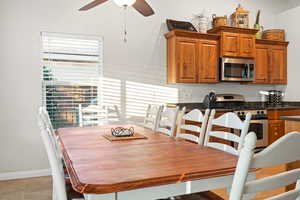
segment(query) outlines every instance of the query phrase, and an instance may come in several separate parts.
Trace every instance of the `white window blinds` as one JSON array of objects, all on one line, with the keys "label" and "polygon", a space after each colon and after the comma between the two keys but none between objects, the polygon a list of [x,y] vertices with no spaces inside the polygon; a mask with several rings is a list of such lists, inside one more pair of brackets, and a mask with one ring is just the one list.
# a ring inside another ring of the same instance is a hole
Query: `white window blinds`
[{"label": "white window blinds", "polygon": [[102,62],[103,42],[100,37],[74,35],[68,34],[46,33],[42,33],[42,70],[43,98],[42,103],[47,109],[54,127],[55,128],[78,126],[79,122],[79,112],[78,114],[79,103],[83,107],[96,104],[100,101],[99,87],[102,74]]}]

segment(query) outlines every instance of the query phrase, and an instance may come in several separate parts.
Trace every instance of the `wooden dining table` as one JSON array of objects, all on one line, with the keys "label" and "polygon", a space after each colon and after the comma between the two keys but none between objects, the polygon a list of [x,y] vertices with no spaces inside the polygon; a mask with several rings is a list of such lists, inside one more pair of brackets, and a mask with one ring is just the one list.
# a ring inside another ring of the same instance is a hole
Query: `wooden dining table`
[{"label": "wooden dining table", "polygon": [[[177,139],[142,127],[134,126],[135,133],[143,135],[147,138],[142,139],[132,140],[111,141],[103,136],[111,134],[111,129],[117,126],[101,126],[97,127],[62,128],[57,130],[62,149],[64,161],[71,180],[72,186],[76,191],[84,194],[85,199],[98,200],[152,200],[185,194],[210,190],[225,187],[231,187],[233,176],[237,162],[237,157],[228,153],[208,147],[201,146],[181,139]],[[255,173],[248,178],[250,179],[255,178]],[[131,127],[129,124],[125,127]]]}]

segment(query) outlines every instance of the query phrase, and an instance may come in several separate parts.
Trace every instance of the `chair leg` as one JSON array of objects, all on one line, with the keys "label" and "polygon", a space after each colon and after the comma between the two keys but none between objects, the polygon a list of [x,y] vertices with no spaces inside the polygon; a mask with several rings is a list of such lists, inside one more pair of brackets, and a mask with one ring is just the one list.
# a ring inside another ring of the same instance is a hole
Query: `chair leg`
[{"label": "chair leg", "polygon": [[52,200],[56,200],[56,192],[55,187],[53,182],[52,189]]}]

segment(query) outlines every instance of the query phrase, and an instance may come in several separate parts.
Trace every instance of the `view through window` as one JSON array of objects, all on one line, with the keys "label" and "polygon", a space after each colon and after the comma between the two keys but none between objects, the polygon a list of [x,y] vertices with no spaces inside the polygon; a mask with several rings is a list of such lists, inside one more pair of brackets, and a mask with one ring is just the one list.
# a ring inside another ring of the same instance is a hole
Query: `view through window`
[{"label": "view through window", "polygon": [[41,34],[42,38],[42,79],[43,87],[42,104],[46,107],[53,125],[56,128],[78,126],[79,120],[78,118],[79,106],[85,107],[91,105],[97,105],[101,97],[99,88],[100,78],[102,75],[102,39],[99,37],[74,35],[68,34],[46,33],[44,32]]}]

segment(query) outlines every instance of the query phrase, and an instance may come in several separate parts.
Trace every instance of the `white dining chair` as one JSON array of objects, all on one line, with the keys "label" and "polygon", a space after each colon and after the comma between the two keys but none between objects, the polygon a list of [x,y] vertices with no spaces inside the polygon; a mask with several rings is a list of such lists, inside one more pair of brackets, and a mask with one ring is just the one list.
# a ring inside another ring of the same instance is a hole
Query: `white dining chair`
[{"label": "white dining chair", "polygon": [[[176,138],[181,138],[187,140],[203,145],[203,141],[205,136],[205,132],[208,119],[210,110],[206,109],[204,115],[200,110],[196,109],[195,109],[186,114],[185,113],[186,108],[183,108],[182,113],[184,113],[180,121],[180,123],[178,131],[176,135]],[[190,131],[199,134],[199,136],[196,136],[192,134],[187,133],[186,131]],[[194,122],[199,123],[199,127],[198,125],[189,124],[188,121],[190,122]]]},{"label": "white dining chair", "polygon": [[[52,182],[53,186],[53,192],[52,194],[53,200],[70,200],[71,194],[75,196],[83,196],[73,190],[66,182],[66,177],[63,166],[64,167],[61,150],[51,123],[48,113],[44,107],[40,107],[38,115],[38,121],[43,142],[46,149],[47,154],[51,169],[52,176],[53,180]],[[75,199],[82,199],[80,198],[72,198]]]},{"label": "white dining chair", "polygon": [[289,133],[280,138],[262,151],[260,153],[254,154],[254,150],[257,138],[255,133],[251,132],[246,137],[244,145],[241,150],[237,166],[234,177],[229,200],[241,200],[245,194],[247,195],[283,187],[297,182],[296,189],[268,198],[267,200],[300,200],[300,170],[299,168],[264,178],[247,182],[247,176],[250,168],[259,168],[288,163],[300,160],[300,153],[299,149],[300,139],[300,132],[295,132]]},{"label": "white dining chair", "polygon": [[[229,112],[224,114],[217,118],[215,118],[215,113],[217,112],[213,109],[211,112],[208,122],[207,129],[204,142],[204,146],[206,146],[218,149],[236,155],[238,155],[240,150],[242,147],[245,137],[248,132],[250,122],[251,118],[251,114],[247,112],[245,120],[243,122],[235,113]],[[241,131],[239,135],[234,133],[223,131],[215,131],[213,130],[213,126],[218,126],[224,128],[225,128],[233,129]],[[236,148],[229,145],[217,142],[214,142],[210,141],[210,137],[214,137],[219,138],[223,140],[232,142],[236,143]]]},{"label": "white dining chair", "polygon": [[63,167],[62,161],[58,155],[56,153],[56,149],[54,144],[52,140],[51,132],[49,128],[41,124],[44,122],[40,122],[40,126],[42,139],[44,143],[51,169],[53,182],[53,200],[67,200],[66,186]]},{"label": "white dining chair", "polygon": [[160,114],[159,112],[158,123],[156,129],[157,132],[163,133],[170,136],[174,136],[174,133],[176,129],[176,124],[179,107],[172,108],[166,107],[164,106],[161,110]]},{"label": "white dining chair", "polygon": [[144,121],[142,125],[143,127],[148,128],[152,130],[156,130],[159,118],[159,115],[162,109],[162,107],[161,105],[157,105],[149,104],[147,108],[146,114],[144,118]]}]

